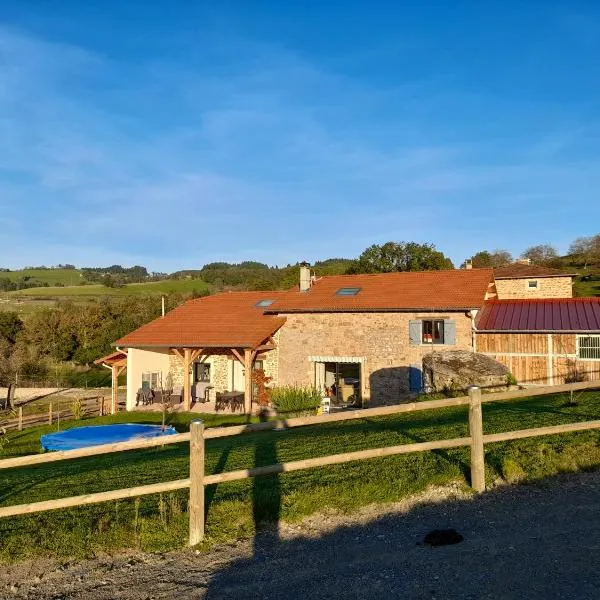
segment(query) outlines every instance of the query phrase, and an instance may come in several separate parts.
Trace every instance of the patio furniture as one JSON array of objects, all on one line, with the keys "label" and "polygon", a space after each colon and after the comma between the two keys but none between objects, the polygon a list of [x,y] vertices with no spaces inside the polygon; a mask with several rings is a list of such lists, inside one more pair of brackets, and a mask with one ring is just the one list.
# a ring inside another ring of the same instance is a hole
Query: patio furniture
[{"label": "patio furniture", "polygon": [[225,392],[221,393],[217,392],[216,397],[215,411],[223,410],[228,407],[233,412],[238,409],[243,410],[244,406],[244,392],[233,391],[231,392]]},{"label": "patio furniture", "polygon": [[152,404],[155,394],[151,388],[145,387],[143,388],[139,388],[136,395],[136,406],[141,405],[139,404],[146,405]]},{"label": "patio furniture", "polygon": [[209,390],[214,387],[208,382],[196,382],[192,388],[192,400],[195,402],[199,402],[203,403],[209,400],[208,396]]}]

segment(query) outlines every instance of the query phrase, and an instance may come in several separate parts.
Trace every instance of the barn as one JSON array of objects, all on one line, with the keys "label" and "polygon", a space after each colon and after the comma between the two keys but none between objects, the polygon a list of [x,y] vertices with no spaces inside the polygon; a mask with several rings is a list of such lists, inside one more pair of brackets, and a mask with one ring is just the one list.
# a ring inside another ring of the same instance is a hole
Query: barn
[{"label": "barn", "polygon": [[595,380],[600,379],[600,297],[587,297],[583,298],[526,299],[495,300],[486,302],[477,316],[475,327],[474,346],[475,351],[492,357],[506,365],[520,384],[556,385],[577,381]]}]

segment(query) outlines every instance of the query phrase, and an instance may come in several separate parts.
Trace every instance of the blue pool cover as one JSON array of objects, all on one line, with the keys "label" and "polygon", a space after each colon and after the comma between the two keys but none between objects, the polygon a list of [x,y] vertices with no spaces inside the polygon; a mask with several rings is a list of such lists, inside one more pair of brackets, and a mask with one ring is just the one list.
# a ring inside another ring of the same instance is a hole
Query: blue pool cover
[{"label": "blue pool cover", "polygon": [[56,433],[42,435],[40,441],[43,449],[52,451],[67,450],[105,444],[121,442],[137,439],[150,438],[166,435],[172,435],[178,432],[171,426],[166,426],[164,430],[161,425],[151,425],[130,423],[105,425],[77,427]]}]

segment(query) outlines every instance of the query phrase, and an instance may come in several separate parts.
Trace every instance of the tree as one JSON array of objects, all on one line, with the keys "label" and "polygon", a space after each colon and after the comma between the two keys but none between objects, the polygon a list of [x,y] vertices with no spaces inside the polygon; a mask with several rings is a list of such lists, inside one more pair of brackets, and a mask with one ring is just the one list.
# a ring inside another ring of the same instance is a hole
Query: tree
[{"label": "tree", "polygon": [[366,249],[354,263],[348,269],[347,273],[378,273],[400,271],[420,271],[452,269],[454,264],[441,252],[437,250],[433,244],[420,244],[413,242],[388,242],[382,245],[374,245]]},{"label": "tree", "polygon": [[0,312],[0,338],[4,338],[11,345],[15,344],[18,334],[23,328],[23,322],[16,312]]},{"label": "tree", "polygon": [[497,249],[491,252],[486,250],[478,252],[470,258],[473,268],[496,268],[514,262],[511,253],[506,250]]},{"label": "tree", "polygon": [[530,247],[523,252],[521,256],[531,261],[531,263],[539,265],[547,265],[558,259],[558,254],[556,248],[549,244],[543,244]]},{"label": "tree", "polygon": [[600,261],[600,234],[596,234],[595,236],[584,237],[580,237],[573,241],[568,251],[569,255],[578,257],[579,260],[583,261],[584,265],[584,269],[587,269],[588,263],[596,261]]}]

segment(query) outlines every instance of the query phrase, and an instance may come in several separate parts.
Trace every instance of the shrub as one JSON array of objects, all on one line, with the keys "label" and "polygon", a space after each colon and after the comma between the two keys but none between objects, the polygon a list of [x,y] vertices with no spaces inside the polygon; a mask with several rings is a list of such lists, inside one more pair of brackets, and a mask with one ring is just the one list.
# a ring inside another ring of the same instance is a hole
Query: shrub
[{"label": "shrub", "polygon": [[271,401],[273,405],[279,413],[284,413],[315,410],[321,403],[322,398],[321,394],[316,388],[310,387],[283,386],[281,387],[276,387],[271,390]]},{"label": "shrub", "polygon": [[79,420],[84,416],[84,408],[81,399],[77,398],[71,403],[71,411],[74,419]]},{"label": "shrub", "polygon": [[511,373],[509,373],[506,377],[508,386],[513,386],[518,384],[517,380],[513,374]]}]

